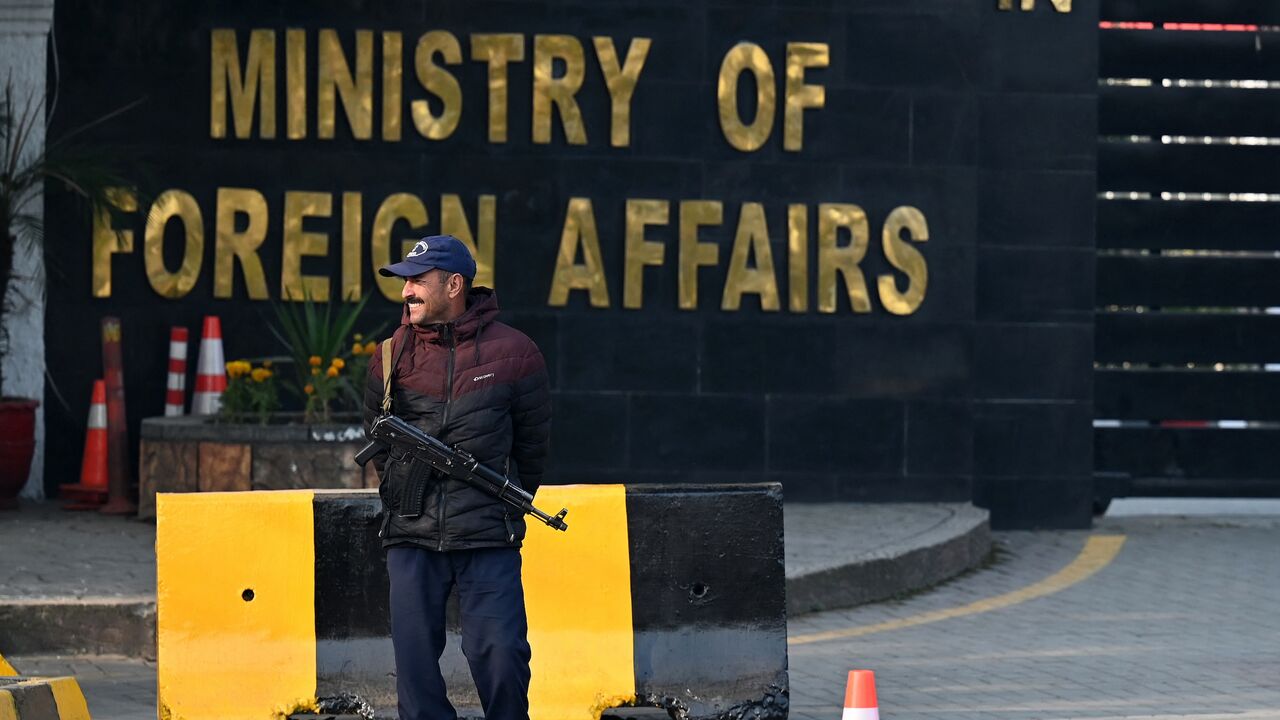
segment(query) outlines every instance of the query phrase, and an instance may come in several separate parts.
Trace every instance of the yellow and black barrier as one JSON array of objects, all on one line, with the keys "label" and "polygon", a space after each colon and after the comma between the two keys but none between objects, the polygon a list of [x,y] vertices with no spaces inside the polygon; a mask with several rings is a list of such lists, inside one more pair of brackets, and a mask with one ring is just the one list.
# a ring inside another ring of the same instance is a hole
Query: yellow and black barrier
[{"label": "yellow and black barrier", "polygon": [[26,677],[19,675],[15,669],[0,657],[0,720],[91,720],[84,696],[76,680],[71,677]]},{"label": "yellow and black barrier", "polygon": [[[531,720],[597,720],[604,709],[626,705],[663,707],[682,718],[786,718],[788,698],[781,489],[777,484],[703,486],[647,485],[544,486],[537,495],[540,504],[570,508],[567,534],[530,524],[523,552],[523,575],[532,651]],[[178,718],[269,717],[313,708],[316,699],[354,693],[383,715],[394,716],[395,696],[385,561],[377,534],[380,504],[374,491],[297,491],[161,494],[157,508],[159,687],[160,716]],[[442,661],[455,706],[479,706],[455,637]]]}]

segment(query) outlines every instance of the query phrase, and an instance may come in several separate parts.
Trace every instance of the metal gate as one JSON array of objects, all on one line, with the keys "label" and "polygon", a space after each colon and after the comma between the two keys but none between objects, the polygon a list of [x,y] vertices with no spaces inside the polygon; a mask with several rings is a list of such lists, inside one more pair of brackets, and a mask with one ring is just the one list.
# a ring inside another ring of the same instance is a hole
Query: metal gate
[{"label": "metal gate", "polygon": [[1231,0],[1102,0],[1100,54],[1095,381],[1095,488],[1100,499],[1132,495],[1195,496],[1280,496],[1280,3]]}]

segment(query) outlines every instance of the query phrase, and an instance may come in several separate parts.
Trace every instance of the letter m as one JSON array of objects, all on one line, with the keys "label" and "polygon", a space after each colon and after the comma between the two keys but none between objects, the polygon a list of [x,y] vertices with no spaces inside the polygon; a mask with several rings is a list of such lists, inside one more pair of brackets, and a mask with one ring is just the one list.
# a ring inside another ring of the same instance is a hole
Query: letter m
[{"label": "letter m", "polygon": [[215,28],[212,32],[211,55],[211,98],[210,131],[213,138],[227,137],[228,94],[236,138],[245,139],[251,136],[254,111],[258,107],[259,123],[259,138],[275,138],[275,106],[276,84],[275,59],[276,38],[274,30],[258,29],[251,31],[247,56],[242,70],[235,29]]}]

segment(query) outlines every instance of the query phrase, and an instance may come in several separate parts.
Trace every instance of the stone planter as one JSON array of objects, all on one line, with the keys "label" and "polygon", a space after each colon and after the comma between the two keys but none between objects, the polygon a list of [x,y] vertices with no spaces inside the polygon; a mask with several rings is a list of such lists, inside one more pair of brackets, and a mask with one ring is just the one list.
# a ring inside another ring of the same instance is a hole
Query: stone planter
[{"label": "stone planter", "polygon": [[362,470],[353,460],[365,443],[362,425],[357,421],[329,424],[280,424],[264,425],[217,422],[209,416],[149,417],[141,423],[139,517],[154,518],[156,492],[198,492],[297,489],[303,488],[332,489],[376,488],[378,480],[371,464]]}]

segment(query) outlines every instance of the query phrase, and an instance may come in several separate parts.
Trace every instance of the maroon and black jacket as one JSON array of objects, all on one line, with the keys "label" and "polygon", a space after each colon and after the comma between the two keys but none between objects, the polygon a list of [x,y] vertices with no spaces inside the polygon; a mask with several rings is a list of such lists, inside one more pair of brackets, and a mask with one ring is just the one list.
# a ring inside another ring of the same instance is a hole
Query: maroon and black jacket
[{"label": "maroon and black jacket", "polygon": [[[468,296],[466,311],[452,323],[418,326],[404,322],[393,335],[392,413],[441,440],[466,450],[484,465],[503,473],[532,495],[541,482],[550,428],[550,395],[545,362],[536,345],[524,334],[496,320],[498,305],[493,290],[473,287]],[[379,491],[384,505],[383,547],[410,544],[441,551],[494,547],[519,547],[526,531],[523,516],[502,502],[461,481],[433,474],[420,509],[400,507],[409,463],[390,461],[386,452],[373,459],[381,480]],[[384,392],[381,345],[371,361],[365,395],[365,430],[380,413]]]}]

